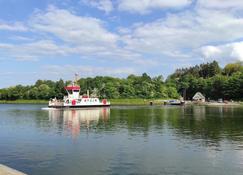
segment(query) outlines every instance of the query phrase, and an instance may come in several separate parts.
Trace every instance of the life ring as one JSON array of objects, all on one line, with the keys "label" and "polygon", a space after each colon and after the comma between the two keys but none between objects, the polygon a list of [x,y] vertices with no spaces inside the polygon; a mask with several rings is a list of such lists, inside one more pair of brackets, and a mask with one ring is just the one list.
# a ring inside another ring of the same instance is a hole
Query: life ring
[{"label": "life ring", "polygon": [[76,100],[72,100],[72,104],[73,106],[76,105]]},{"label": "life ring", "polygon": [[105,106],[107,102],[107,100],[105,99],[103,99],[102,102]]}]

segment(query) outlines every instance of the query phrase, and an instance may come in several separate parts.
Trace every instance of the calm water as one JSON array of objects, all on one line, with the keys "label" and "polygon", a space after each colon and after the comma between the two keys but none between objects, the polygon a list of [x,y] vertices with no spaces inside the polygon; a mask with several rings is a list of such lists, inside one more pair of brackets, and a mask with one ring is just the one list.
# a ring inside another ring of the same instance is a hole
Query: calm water
[{"label": "calm water", "polygon": [[193,107],[112,107],[111,109],[67,110],[63,111],[59,110],[40,110],[44,106],[36,105],[0,105],[0,163],[4,164],[30,174],[37,175],[71,175],[82,174],[86,175],[99,174],[152,174],[205,175],[209,174],[216,175],[234,175],[243,174],[243,108],[237,107],[201,107],[197,106]]}]

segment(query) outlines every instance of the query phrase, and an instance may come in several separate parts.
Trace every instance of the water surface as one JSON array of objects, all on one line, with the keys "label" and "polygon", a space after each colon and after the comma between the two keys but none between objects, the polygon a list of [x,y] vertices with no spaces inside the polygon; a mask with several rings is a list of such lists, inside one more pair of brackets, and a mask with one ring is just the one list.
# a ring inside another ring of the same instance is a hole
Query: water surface
[{"label": "water surface", "polygon": [[38,175],[47,175],[110,174],[172,174],[201,175],[212,174],[216,175],[243,174],[243,108],[239,107],[207,107],[203,106],[173,107],[118,107],[93,109],[73,110],[40,110],[44,106],[38,105],[0,105],[0,163],[17,169],[29,174]]}]

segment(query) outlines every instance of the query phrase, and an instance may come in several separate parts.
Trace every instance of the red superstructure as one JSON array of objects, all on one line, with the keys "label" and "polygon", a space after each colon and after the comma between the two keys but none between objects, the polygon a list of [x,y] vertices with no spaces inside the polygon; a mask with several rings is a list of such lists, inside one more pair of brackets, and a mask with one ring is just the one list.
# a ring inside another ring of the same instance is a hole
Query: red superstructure
[{"label": "red superstructure", "polygon": [[70,90],[71,91],[76,90],[80,90],[80,86],[74,85],[70,86],[66,86],[65,89],[66,90]]}]

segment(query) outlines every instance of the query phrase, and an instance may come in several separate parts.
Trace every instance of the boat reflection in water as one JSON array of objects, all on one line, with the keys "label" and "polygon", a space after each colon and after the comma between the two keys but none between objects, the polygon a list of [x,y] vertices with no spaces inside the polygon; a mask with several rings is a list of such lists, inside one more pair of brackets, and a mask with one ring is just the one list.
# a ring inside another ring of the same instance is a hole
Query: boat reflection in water
[{"label": "boat reflection in water", "polygon": [[110,108],[90,108],[88,109],[74,109],[60,110],[56,109],[52,110],[49,110],[49,121],[58,128],[62,130],[66,134],[70,134],[73,136],[71,137],[76,137],[80,134],[81,130],[85,130],[88,131],[92,129],[95,129],[99,122],[104,122],[108,121],[110,114]]}]

